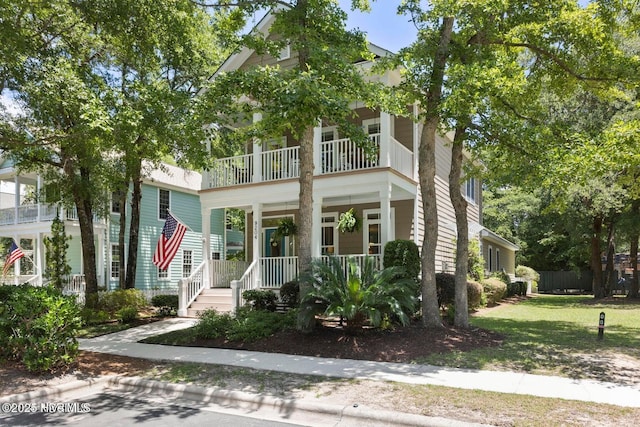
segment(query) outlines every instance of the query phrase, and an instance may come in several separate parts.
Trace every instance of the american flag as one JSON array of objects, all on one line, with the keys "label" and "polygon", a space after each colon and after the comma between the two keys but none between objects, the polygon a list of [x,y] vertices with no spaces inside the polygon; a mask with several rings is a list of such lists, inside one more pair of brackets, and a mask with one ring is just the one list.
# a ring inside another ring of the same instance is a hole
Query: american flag
[{"label": "american flag", "polygon": [[153,257],[153,263],[161,270],[166,270],[174,257],[178,250],[187,228],[183,223],[179,221],[169,212],[166,220]]},{"label": "american flag", "polygon": [[5,276],[13,263],[19,259],[25,256],[24,252],[18,247],[13,239],[6,258],[3,270],[3,276]]}]

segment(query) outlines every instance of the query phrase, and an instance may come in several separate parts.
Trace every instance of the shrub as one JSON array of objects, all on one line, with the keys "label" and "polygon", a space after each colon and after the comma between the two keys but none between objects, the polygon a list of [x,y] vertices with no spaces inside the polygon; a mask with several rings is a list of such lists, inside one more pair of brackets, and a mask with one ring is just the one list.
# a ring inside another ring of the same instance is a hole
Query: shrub
[{"label": "shrub", "polygon": [[294,310],[287,312],[286,314],[267,311],[253,310],[244,311],[240,310],[235,317],[226,333],[226,338],[231,341],[244,341],[249,342],[268,337],[281,330],[295,326],[296,315]]},{"label": "shrub", "polygon": [[0,355],[5,358],[21,361],[30,372],[43,372],[62,367],[73,362],[78,355],[78,343],[75,337],[81,325],[80,308],[72,297],[62,295],[60,291],[50,286],[40,287],[35,287],[28,285],[21,285],[9,291],[3,289],[0,293],[8,297],[0,312]]},{"label": "shrub", "polygon": [[226,313],[221,314],[212,309],[211,309],[198,313],[199,320],[194,327],[195,334],[198,338],[207,339],[213,339],[226,336],[226,332],[230,328],[233,318],[230,314]]},{"label": "shrub", "polygon": [[100,294],[98,304],[98,308],[106,311],[113,315],[121,309],[127,307],[134,307],[139,310],[147,306],[147,302],[142,292],[136,289],[119,289],[117,290],[105,292]]},{"label": "shrub", "polygon": [[395,240],[387,243],[384,249],[383,263],[384,267],[402,267],[404,270],[402,277],[406,277],[418,282],[418,278],[421,271],[421,262],[418,247],[413,241],[405,240]]},{"label": "shrub", "polygon": [[514,283],[509,283],[507,286],[507,296],[513,296],[517,295],[524,296],[526,295],[527,287],[527,283],[525,282],[512,282]]},{"label": "shrub", "polygon": [[438,299],[438,303],[441,308],[443,308],[450,304],[454,304],[455,296],[455,275],[448,273],[436,273],[436,284]]},{"label": "shrub", "polygon": [[528,281],[537,282],[540,280],[540,275],[532,268],[520,265],[516,267],[515,273],[516,277],[520,277]]},{"label": "shrub", "polygon": [[487,299],[487,303],[491,305],[495,305],[496,304],[505,297],[507,290],[507,285],[501,280],[497,278],[489,278],[482,281],[483,288]]},{"label": "shrub", "polygon": [[281,286],[280,291],[280,300],[284,303],[291,307],[295,307],[299,306],[299,284],[297,280],[296,280],[285,283]]},{"label": "shrub", "polygon": [[467,281],[467,287],[468,309],[475,309],[480,307],[484,304],[486,304],[486,298],[482,298],[484,294],[482,285],[478,282],[474,281]]},{"label": "shrub", "polygon": [[[387,315],[390,319],[396,319],[404,325],[408,324],[416,306],[416,298],[412,289],[413,284],[412,280],[401,277],[398,267],[388,267],[381,271],[376,271],[373,258],[365,257],[361,270],[353,258],[349,258],[346,273],[337,257],[329,257],[329,261],[321,260],[315,260],[312,264],[312,270],[308,275],[308,279],[314,286],[305,297],[302,306],[307,307],[320,301],[325,304],[324,314],[331,316],[342,316],[346,322],[345,329],[349,332],[358,332],[368,320],[375,327],[379,327]],[[310,321],[315,314],[315,310],[305,310],[301,316],[306,322]]]},{"label": "shrub", "polygon": [[131,306],[127,306],[122,308],[117,311],[116,315],[118,319],[121,323],[130,323],[138,319],[139,315],[137,307]]},{"label": "shrub", "polygon": [[259,290],[256,289],[244,291],[242,295],[246,302],[246,305],[250,307],[254,310],[271,311],[275,311],[276,309],[277,295],[273,291],[269,290]]},{"label": "shrub", "polygon": [[159,309],[158,312],[161,316],[167,316],[176,315],[177,313],[179,302],[178,295],[161,294],[154,296],[151,300],[151,304]]},{"label": "shrub", "polygon": [[84,325],[93,325],[98,324],[105,323],[110,320],[110,315],[106,311],[88,308],[83,308],[80,312],[80,316]]},{"label": "shrub", "polygon": [[[448,273],[436,273],[436,283],[439,305],[442,309],[446,309],[448,313],[455,304],[455,275]],[[483,305],[483,289],[480,283],[473,281],[467,281],[467,300],[469,309],[474,309]]]},{"label": "shrub", "polygon": [[477,281],[481,281],[484,277],[484,261],[481,255],[479,241],[476,239],[472,239],[469,241],[468,252],[468,274],[473,280]]}]

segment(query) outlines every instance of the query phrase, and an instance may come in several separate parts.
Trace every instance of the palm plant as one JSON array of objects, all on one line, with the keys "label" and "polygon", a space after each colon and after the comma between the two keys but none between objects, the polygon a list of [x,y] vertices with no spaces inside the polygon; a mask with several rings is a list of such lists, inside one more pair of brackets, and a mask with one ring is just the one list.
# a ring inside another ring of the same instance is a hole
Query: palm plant
[{"label": "palm plant", "polygon": [[[346,269],[342,266],[339,259],[335,257],[329,257],[328,261],[323,259],[313,261],[311,273],[307,279],[313,284],[313,289],[306,295],[305,302],[310,303],[322,302],[326,307],[323,314],[331,316],[341,316],[346,322],[345,329],[354,332],[362,329],[368,320],[373,327],[379,327],[386,316],[399,320],[404,326],[410,322],[409,315],[416,309],[415,284],[412,280],[403,278],[401,267],[390,267],[377,272],[373,257],[365,257],[361,270],[353,258],[349,258]],[[315,315],[310,311],[308,315]]]}]

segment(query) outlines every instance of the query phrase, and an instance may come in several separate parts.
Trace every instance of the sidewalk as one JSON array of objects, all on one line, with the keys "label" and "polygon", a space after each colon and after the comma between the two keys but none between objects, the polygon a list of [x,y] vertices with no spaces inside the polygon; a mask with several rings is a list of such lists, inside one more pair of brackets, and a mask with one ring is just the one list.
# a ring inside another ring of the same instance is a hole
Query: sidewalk
[{"label": "sidewalk", "polygon": [[611,383],[509,372],[499,372],[449,368],[421,365],[324,358],[197,347],[178,347],[136,343],[139,339],[193,325],[196,320],[175,318],[92,339],[80,339],[80,349],[90,351],[156,360],[207,363],[276,371],[290,373],[354,379],[367,379],[415,384],[427,384],[451,387],[547,397],[610,404],[629,407],[640,407],[640,386],[623,386]]}]

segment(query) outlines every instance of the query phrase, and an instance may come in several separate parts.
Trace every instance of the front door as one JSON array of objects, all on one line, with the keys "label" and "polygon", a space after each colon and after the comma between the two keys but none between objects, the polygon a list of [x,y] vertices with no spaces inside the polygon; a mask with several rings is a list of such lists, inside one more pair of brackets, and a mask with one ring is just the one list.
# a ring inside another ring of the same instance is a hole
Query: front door
[{"label": "front door", "polygon": [[265,257],[275,257],[286,256],[286,244],[285,237],[281,237],[280,239],[275,239],[274,236],[276,229],[275,227],[273,228],[265,228],[263,236],[263,253]]}]

